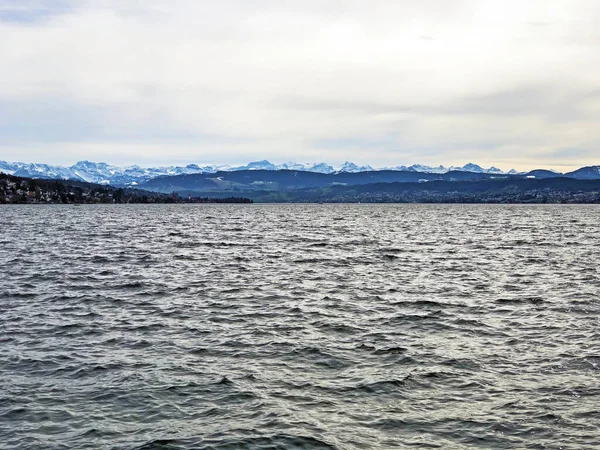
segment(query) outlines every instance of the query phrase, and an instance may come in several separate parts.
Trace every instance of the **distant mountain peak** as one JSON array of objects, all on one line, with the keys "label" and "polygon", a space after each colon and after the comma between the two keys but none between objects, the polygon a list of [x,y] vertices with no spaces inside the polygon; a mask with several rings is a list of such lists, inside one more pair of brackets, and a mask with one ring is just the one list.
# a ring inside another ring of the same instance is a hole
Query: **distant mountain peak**
[{"label": "distant mountain peak", "polygon": [[[19,176],[37,178],[70,179],[90,182],[125,186],[139,184],[159,176],[186,175],[247,170],[288,170],[321,173],[325,174],[336,173],[353,173],[379,170],[444,174],[450,171],[472,172],[496,175],[505,173],[492,165],[488,170],[474,163],[470,162],[461,167],[429,166],[418,164],[414,164],[410,166],[401,165],[376,169],[368,165],[359,165],[350,161],[346,161],[341,166],[335,167],[324,162],[316,162],[298,163],[291,161],[277,165],[265,159],[250,162],[246,165],[233,167],[226,165],[201,166],[197,164],[190,164],[183,166],[142,167],[135,165],[124,167],[115,166],[102,162],[94,162],[86,160],[82,160],[69,167],[36,163],[10,162],[0,161],[0,172]],[[600,179],[600,165],[583,167],[563,175],[559,172],[541,169],[525,173],[512,169],[506,174],[515,176],[524,175],[539,177],[549,177],[562,176],[581,179]]]},{"label": "distant mountain peak", "polygon": [[593,166],[586,166],[571,172],[563,174],[567,177],[582,179],[600,179],[600,165],[595,165]]},{"label": "distant mountain peak", "polygon": [[463,170],[471,172],[483,172],[483,168],[480,166],[471,162],[466,164],[462,167]]},{"label": "distant mountain peak", "polygon": [[367,171],[373,171],[374,169],[370,166],[359,166],[353,162],[347,161],[339,168],[338,172],[346,172],[351,173]]}]

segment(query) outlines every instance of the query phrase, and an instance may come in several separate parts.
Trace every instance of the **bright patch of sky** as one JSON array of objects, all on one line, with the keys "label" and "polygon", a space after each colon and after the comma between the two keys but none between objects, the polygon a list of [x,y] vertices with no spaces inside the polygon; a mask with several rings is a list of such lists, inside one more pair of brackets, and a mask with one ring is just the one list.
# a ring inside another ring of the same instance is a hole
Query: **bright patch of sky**
[{"label": "bright patch of sky", "polygon": [[600,162],[600,2],[593,0],[435,0],[353,1],[199,0],[0,0],[0,160],[70,164],[80,159],[142,165],[190,163],[242,164],[251,160],[353,162],[375,166],[422,164],[462,165],[471,161],[487,167],[526,169],[548,167],[564,170]]},{"label": "bright patch of sky", "polygon": [[66,13],[70,8],[70,1],[66,0],[2,0],[0,3],[0,22],[13,22],[25,24],[37,22],[45,20],[57,15]]}]

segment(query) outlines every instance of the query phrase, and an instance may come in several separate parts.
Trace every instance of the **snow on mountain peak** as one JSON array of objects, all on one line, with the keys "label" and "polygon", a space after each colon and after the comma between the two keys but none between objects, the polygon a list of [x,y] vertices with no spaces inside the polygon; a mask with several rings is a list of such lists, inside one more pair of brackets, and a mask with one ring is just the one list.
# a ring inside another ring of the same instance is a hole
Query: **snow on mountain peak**
[{"label": "snow on mountain peak", "polygon": [[[86,160],[82,160],[69,167],[55,166],[40,164],[18,162],[14,163],[0,161],[0,171],[18,176],[44,178],[72,179],[96,183],[107,183],[115,185],[130,185],[139,184],[155,177],[173,175],[184,175],[204,173],[215,173],[221,171],[258,170],[284,170],[307,171],[327,174],[334,173],[350,173],[379,170],[387,170],[432,173],[442,174],[452,170],[456,170],[492,174],[503,174],[504,172],[493,166],[486,170],[474,163],[468,163],[461,167],[430,166],[418,164],[408,166],[402,165],[375,169],[367,164],[362,166],[350,161],[345,162],[337,168],[324,162],[316,162],[298,163],[291,161],[276,165],[267,160],[254,161],[242,166],[217,165],[203,166],[193,163],[182,166],[141,167],[137,165],[123,167],[115,166],[102,162],[98,163]],[[513,170],[508,174],[519,174]]]},{"label": "snow on mountain peak", "polygon": [[346,161],[340,168],[337,172],[342,172],[353,173],[367,171],[373,171],[374,169],[370,166],[359,166],[352,162],[348,161]]},{"label": "snow on mountain peak", "polygon": [[476,164],[472,163],[467,163],[461,168],[466,171],[480,173],[484,171],[483,168]]}]

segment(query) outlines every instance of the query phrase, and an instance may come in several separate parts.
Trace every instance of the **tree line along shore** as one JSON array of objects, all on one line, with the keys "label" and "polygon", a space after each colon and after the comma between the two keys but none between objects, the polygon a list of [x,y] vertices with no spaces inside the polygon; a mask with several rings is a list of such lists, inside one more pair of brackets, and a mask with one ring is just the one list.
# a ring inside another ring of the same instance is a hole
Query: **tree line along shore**
[{"label": "tree line along shore", "polygon": [[213,198],[207,197],[182,197],[175,193],[167,194],[153,192],[131,188],[120,188],[109,186],[69,180],[36,179],[21,177],[0,173],[0,204],[93,204],[156,203],[253,203],[250,199],[242,197]]}]

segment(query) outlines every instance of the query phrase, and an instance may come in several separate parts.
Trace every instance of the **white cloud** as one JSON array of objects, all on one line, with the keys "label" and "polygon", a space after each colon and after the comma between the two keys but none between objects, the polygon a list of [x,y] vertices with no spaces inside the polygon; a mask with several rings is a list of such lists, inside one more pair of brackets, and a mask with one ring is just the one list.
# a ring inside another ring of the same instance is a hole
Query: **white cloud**
[{"label": "white cloud", "polygon": [[543,165],[560,168],[600,162],[600,79],[596,76],[600,39],[600,4],[595,1],[442,1],[269,1],[180,1],[88,0],[61,4],[54,15],[34,1],[26,11],[15,2],[0,6],[0,113],[0,159],[19,159],[69,163],[78,158],[106,159],[110,162],[239,162],[266,157],[276,161],[320,159],[336,163],[348,159],[374,164],[426,163],[463,164],[468,161],[521,168]]}]

